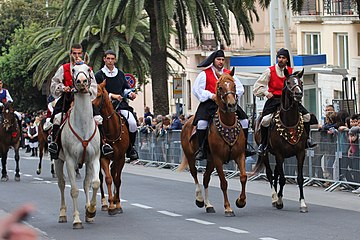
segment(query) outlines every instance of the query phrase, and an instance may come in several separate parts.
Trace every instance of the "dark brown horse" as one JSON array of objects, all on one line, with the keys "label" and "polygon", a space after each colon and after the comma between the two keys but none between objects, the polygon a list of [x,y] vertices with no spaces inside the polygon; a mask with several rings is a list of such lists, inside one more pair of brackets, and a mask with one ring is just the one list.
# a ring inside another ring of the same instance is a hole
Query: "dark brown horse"
[{"label": "dark brown horse", "polygon": [[226,216],[236,216],[230,206],[227,193],[227,188],[228,184],[223,171],[223,164],[227,163],[231,160],[235,161],[240,171],[240,180],[242,188],[240,196],[236,200],[236,206],[242,209],[246,204],[246,195],[245,190],[247,178],[245,167],[245,137],[236,114],[237,100],[235,83],[233,78],[234,72],[234,68],[230,74],[224,74],[220,76],[217,72],[219,80],[217,84],[216,102],[219,107],[209,127],[208,138],[209,149],[206,169],[203,178],[203,184],[205,192],[205,199],[203,198],[201,188],[197,176],[197,170],[195,164],[195,153],[198,148],[198,142],[192,136],[196,128],[192,124],[193,118],[189,119],[185,124],[181,133],[181,142],[184,153],[182,162],[179,167],[179,171],[183,169],[188,165],[196,186],[196,204],[199,208],[205,206],[206,212],[211,213],[215,212],[214,208],[209,201],[209,183],[212,172],[216,168],[220,181],[220,186],[223,193],[225,213]]},{"label": "dark brown horse", "polygon": [[[288,158],[294,156],[297,158],[297,182],[300,192],[300,211],[304,213],[308,211],[304,198],[303,189],[303,167],[305,156],[305,149],[308,136],[304,129],[303,118],[299,111],[299,103],[301,102],[303,95],[303,83],[301,79],[304,70],[289,75],[287,71],[285,71],[286,78],[284,82],[284,87],[282,91],[281,102],[281,106],[275,114],[269,130],[269,143],[268,147],[271,154],[275,156],[276,162],[273,176],[269,161],[269,157],[267,152],[264,156],[259,156],[255,167],[255,173],[260,172],[265,164],[266,174],[272,190],[272,204],[279,209],[283,209],[283,203],[282,199],[283,195],[283,188],[286,182],[283,166],[284,158]],[[258,121],[255,135],[255,139],[258,145],[261,141],[261,137],[259,129],[260,121]],[[278,180],[280,188],[277,193],[277,184]]]},{"label": "dark brown horse", "polygon": [[[115,111],[109,97],[108,93],[105,88],[107,82],[105,81],[98,85],[98,90],[96,99],[93,100],[93,104],[98,107],[103,118],[103,128],[106,136],[106,142],[113,147],[114,152],[112,157],[101,156],[101,168],[105,174],[105,181],[107,186],[109,206],[107,205],[103,188],[103,178],[100,170],[100,179],[101,183],[100,186],[102,202],[102,210],[108,211],[109,215],[112,215],[123,212],[121,205],[120,198],[121,175],[125,162],[125,154],[129,144],[129,136],[127,127],[120,114]],[[112,185],[113,181],[115,186],[113,191],[112,189]]]},{"label": "dark brown horse", "polygon": [[2,113],[2,121],[0,124],[0,153],[2,165],[2,174],[1,181],[8,181],[9,177],[8,177],[6,168],[8,152],[11,145],[15,152],[15,160],[16,164],[15,175],[15,181],[20,181],[19,157],[20,139],[20,128],[16,117],[15,116],[13,107],[12,103],[8,102],[3,106]]},{"label": "dark brown horse", "polygon": [[[45,118],[43,119],[42,119],[38,127],[38,133],[39,151],[39,162],[38,167],[36,172],[39,176],[41,174],[42,168],[42,161],[44,154],[47,154],[48,152],[48,141],[49,131],[51,130],[45,131],[43,128],[45,122]],[[56,176],[54,168],[54,159],[50,159],[51,161],[51,173],[53,178],[57,177]]]}]

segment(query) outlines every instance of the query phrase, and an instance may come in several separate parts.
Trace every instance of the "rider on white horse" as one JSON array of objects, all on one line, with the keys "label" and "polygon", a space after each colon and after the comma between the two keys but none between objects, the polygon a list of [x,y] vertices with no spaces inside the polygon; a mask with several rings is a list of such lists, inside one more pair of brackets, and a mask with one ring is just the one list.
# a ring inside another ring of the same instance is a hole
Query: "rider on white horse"
[{"label": "rider on white horse", "polygon": [[[70,53],[72,58],[75,62],[68,63],[61,66],[57,71],[52,79],[50,89],[51,93],[54,98],[59,98],[54,108],[53,113],[53,122],[52,137],[52,141],[49,145],[49,151],[53,159],[57,159],[59,150],[56,142],[56,138],[58,134],[60,127],[61,122],[64,117],[63,115],[69,110],[74,97],[72,93],[72,69],[74,65],[81,64],[85,64],[81,57],[83,54],[83,50],[81,44],[73,44]],[[96,99],[97,87],[97,83],[96,83],[93,71],[91,69],[90,76],[91,83],[89,91],[91,95],[91,100]],[[101,134],[103,133],[102,126],[102,118],[99,113],[98,109],[93,109],[94,113],[94,118],[98,125]],[[108,144],[104,143],[102,148],[103,154],[106,155],[111,154],[113,151],[112,147]]]}]

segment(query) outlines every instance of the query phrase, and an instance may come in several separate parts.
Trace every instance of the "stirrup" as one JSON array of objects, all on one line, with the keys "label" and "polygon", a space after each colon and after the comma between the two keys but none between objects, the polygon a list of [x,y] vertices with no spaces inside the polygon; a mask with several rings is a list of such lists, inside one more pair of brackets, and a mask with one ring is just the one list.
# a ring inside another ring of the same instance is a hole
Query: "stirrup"
[{"label": "stirrup", "polygon": [[267,146],[264,144],[260,144],[258,148],[258,152],[257,150],[258,155],[263,156],[265,156],[267,151]]},{"label": "stirrup", "polygon": [[52,142],[49,144],[48,151],[53,154],[57,154],[58,152],[58,144],[56,142]]},{"label": "stirrup", "polygon": [[113,149],[110,144],[105,143],[105,145],[104,143],[101,149],[103,155],[106,156],[112,154],[113,154]]},{"label": "stirrup", "polygon": [[313,148],[317,146],[317,144],[313,142],[311,138],[308,138],[307,141],[307,148]]},{"label": "stirrup", "polygon": [[130,161],[131,160],[135,160],[139,159],[139,157],[137,151],[133,148],[132,148],[129,154]]}]

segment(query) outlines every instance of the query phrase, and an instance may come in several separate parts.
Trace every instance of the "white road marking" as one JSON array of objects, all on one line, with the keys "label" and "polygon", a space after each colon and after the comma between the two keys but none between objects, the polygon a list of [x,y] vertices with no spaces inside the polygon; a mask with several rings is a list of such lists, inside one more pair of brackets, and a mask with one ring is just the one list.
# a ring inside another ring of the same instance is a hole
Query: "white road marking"
[{"label": "white road marking", "polygon": [[28,174],[23,174],[23,176],[30,177],[32,177],[32,175]]},{"label": "white road marking", "polygon": [[43,181],[44,179],[36,177],[32,178],[35,180]]},{"label": "white road marking", "polygon": [[167,211],[157,211],[160,213],[168,216],[177,217],[182,216],[182,215],[174,213]]},{"label": "white road marking", "polygon": [[71,188],[71,185],[67,184],[66,183],[65,187]]},{"label": "white road marking", "polygon": [[135,203],[133,204],[131,204],[131,205],[145,209],[152,209],[152,207],[141,204]]},{"label": "white road marking", "polygon": [[265,237],[261,238],[258,239],[262,240],[278,240],[278,239],[270,237]]},{"label": "white road marking", "polygon": [[243,230],[230,227],[218,227],[221,229],[236,233],[243,233],[241,234],[246,233],[250,233],[247,231]]},{"label": "white road marking", "polygon": [[197,219],[194,218],[190,218],[185,220],[190,221],[205,225],[211,225],[216,224],[211,222],[210,222]]}]

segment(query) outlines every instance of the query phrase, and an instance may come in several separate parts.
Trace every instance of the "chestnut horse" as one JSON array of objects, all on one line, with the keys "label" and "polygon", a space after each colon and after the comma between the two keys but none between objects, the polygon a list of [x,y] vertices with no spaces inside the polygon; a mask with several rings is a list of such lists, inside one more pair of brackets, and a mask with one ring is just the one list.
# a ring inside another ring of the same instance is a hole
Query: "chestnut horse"
[{"label": "chestnut horse", "polygon": [[[39,161],[37,171],[36,170],[37,175],[40,175],[42,171],[42,161],[44,154],[47,154],[48,152],[48,138],[50,130],[46,131],[43,128],[44,123],[46,118],[45,118],[43,119],[42,119],[38,127],[38,131],[39,153]],[[56,176],[54,166],[54,159],[50,159],[51,161],[51,173],[53,178],[57,177]]]},{"label": "chestnut horse", "polygon": [[2,167],[2,172],[1,181],[5,182],[9,180],[6,167],[8,152],[11,145],[15,152],[15,161],[16,165],[15,174],[15,181],[20,181],[19,157],[20,139],[20,128],[16,117],[15,116],[13,107],[12,103],[8,102],[3,106],[2,113],[2,121],[0,124],[0,152]]},{"label": "chestnut horse", "polygon": [[[103,180],[102,174],[100,171],[100,178],[101,184],[100,184],[102,207],[103,212],[107,210],[109,215],[112,215],[123,212],[121,205],[120,198],[121,175],[125,162],[125,154],[129,144],[129,138],[128,129],[120,114],[115,111],[109,97],[108,93],[105,88],[106,84],[106,80],[99,84],[98,85],[97,97],[93,100],[93,104],[98,107],[103,118],[103,130],[104,128],[106,142],[112,146],[114,152],[111,158],[106,156],[100,156],[101,169],[105,172],[105,181],[107,186],[109,207],[107,204],[102,184]],[[114,183],[114,193],[112,190],[112,183]]]},{"label": "chestnut horse", "polygon": [[[305,149],[308,136],[304,130],[303,117],[299,110],[299,103],[301,102],[303,95],[303,83],[301,79],[304,70],[289,75],[287,71],[285,71],[286,78],[284,82],[281,99],[281,105],[277,112],[274,115],[273,121],[269,128],[269,140],[268,151],[275,156],[276,162],[273,176],[269,161],[268,153],[263,156],[259,156],[255,168],[254,172],[257,173],[262,170],[263,166],[265,165],[266,171],[266,175],[270,183],[270,186],[272,190],[272,204],[278,209],[283,209],[283,188],[286,182],[283,166],[284,158],[288,158],[294,156],[297,158],[297,182],[300,192],[300,212],[307,212],[308,210],[304,199],[303,188],[304,179],[303,178],[303,167],[305,156]],[[260,120],[258,120],[255,135],[255,139],[258,145],[261,141],[261,135],[259,130]],[[279,190],[277,193],[277,183],[279,179]]]},{"label": "chestnut horse", "polygon": [[187,121],[183,127],[181,134],[181,140],[182,148],[184,153],[182,162],[178,169],[180,171],[189,165],[190,171],[195,183],[196,189],[195,195],[196,199],[196,205],[201,208],[205,205],[206,212],[211,213],[215,212],[214,208],[209,201],[209,183],[212,172],[216,168],[220,181],[220,186],[223,193],[225,213],[226,216],[236,216],[230,206],[227,193],[227,181],[223,169],[223,164],[227,163],[231,160],[235,161],[240,171],[240,180],[242,188],[240,195],[236,200],[236,207],[243,208],[246,204],[246,195],[245,190],[247,178],[245,166],[245,136],[243,132],[238,118],[236,114],[237,100],[235,83],[233,78],[234,72],[233,68],[230,74],[223,73],[220,77],[219,73],[216,73],[219,79],[217,85],[216,101],[218,109],[209,127],[208,136],[208,141],[209,149],[206,169],[203,178],[203,183],[205,194],[205,199],[203,198],[201,188],[197,176],[197,170],[195,164],[195,153],[198,148],[198,141],[192,137],[196,127],[192,125],[193,117]]}]

